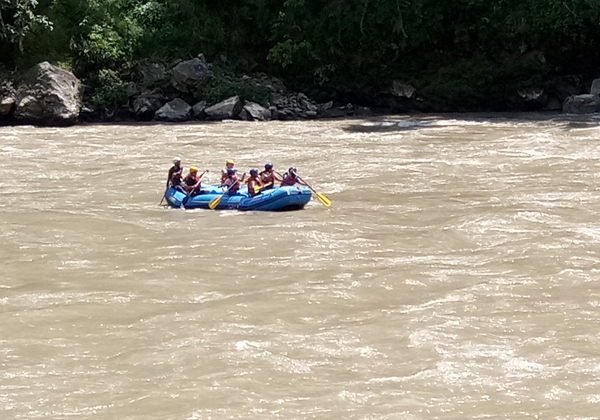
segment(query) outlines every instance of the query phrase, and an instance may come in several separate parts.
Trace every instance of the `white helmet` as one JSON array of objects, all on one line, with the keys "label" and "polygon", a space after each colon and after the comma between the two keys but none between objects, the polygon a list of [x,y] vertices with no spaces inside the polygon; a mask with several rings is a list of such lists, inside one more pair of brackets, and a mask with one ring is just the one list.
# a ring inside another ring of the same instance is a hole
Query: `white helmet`
[{"label": "white helmet", "polygon": [[181,158],[177,157],[176,156],[173,160],[173,163],[181,162]]}]

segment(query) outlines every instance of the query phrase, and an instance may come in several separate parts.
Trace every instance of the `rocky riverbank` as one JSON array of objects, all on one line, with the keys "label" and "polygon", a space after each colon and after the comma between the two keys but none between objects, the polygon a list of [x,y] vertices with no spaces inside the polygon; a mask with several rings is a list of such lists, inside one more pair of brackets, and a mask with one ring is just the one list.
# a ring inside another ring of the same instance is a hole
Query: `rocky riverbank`
[{"label": "rocky riverbank", "polygon": [[[40,63],[26,72],[17,80],[0,80],[0,124],[70,125],[82,122],[111,121],[151,121],[182,122],[196,120],[214,120],[236,119],[249,121],[288,120],[368,116],[376,113],[441,112],[450,110],[438,109],[419,96],[415,88],[401,81],[394,81],[387,91],[380,92],[367,100],[372,107],[360,106],[352,103],[316,102],[303,93],[289,91],[281,80],[264,74],[236,77],[218,75],[213,66],[200,55],[190,60],[177,62],[168,67],[163,64],[144,61],[138,63],[135,80],[118,88],[124,102],[114,107],[91,105],[86,97],[83,83],[71,72],[57,67],[47,62]],[[596,79],[589,93],[582,93],[575,79],[571,84],[563,82],[554,89],[535,89],[514,93],[515,110],[542,111],[559,111],[576,114],[600,112],[600,79]],[[225,100],[212,101],[206,97],[215,97],[213,90],[224,85],[232,92]],[[236,88],[245,94],[236,93]]]}]

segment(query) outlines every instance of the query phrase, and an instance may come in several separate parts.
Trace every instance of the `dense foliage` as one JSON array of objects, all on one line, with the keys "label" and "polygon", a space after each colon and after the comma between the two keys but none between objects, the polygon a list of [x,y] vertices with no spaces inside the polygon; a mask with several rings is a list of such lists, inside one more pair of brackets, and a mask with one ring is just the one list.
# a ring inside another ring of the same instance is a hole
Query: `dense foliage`
[{"label": "dense foliage", "polygon": [[[532,87],[544,87],[564,75],[575,74],[584,79],[598,76],[600,29],[600,2],[584,0],[241,0],[234,2],[209,0],[0,0],[0,63],[7,69],[24,68],[45,59],[72,70],[87,83],[90,98],[99,103],[118,103],[123,101],[123,87],[133,76],[136,61],[143,58],[167,63],[204,54],[208,60],[227,72],[264,72],[282,77],[292,86],[318,97],[363,101],[388,88],[394,78],[409,83],[430,100],[452,108],[485,106],[510,91]],[[213,86],[211,92],[226,94],[230,88]]]}]

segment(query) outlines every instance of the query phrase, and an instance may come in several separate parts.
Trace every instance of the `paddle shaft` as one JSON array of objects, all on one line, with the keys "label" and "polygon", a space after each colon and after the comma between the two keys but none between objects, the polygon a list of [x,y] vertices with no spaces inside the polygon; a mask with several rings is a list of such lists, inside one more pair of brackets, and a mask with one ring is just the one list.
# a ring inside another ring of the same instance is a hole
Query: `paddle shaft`
[{"label": "paddle shaft", "polygon": [[230,189],[239,182],[238,178],[234,183],[227,187],[227,189],[223,191],[223,193],[221,196],[217,197],[209,202],[209,208],[211,209],[215,209],[220,203],[224,195],[227,194]]}]

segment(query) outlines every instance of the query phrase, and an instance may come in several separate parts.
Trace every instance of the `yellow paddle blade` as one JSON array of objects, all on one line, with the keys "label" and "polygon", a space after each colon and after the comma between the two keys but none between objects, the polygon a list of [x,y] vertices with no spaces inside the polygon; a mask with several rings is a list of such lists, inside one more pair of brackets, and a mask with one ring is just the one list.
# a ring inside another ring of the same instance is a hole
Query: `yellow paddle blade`
[{"label": "yellow paddle blade", "polygon": [[255,193],[258,193],[261,189],[262,187],[258,185],[255,185],[253,188]]},{"label": "yellow paddle blade", "polygon": [[222,195],[211,200],[208,205],[210,209],[214,209],[219,205],[222,198]]},{"label": "yellow paddle blade", "polygon": [[320,193],[315,192],[316,195],[318,199],[321,203],[327,207],[330,207],[331,205],[332,204],[330,199],[324,195]]}]

